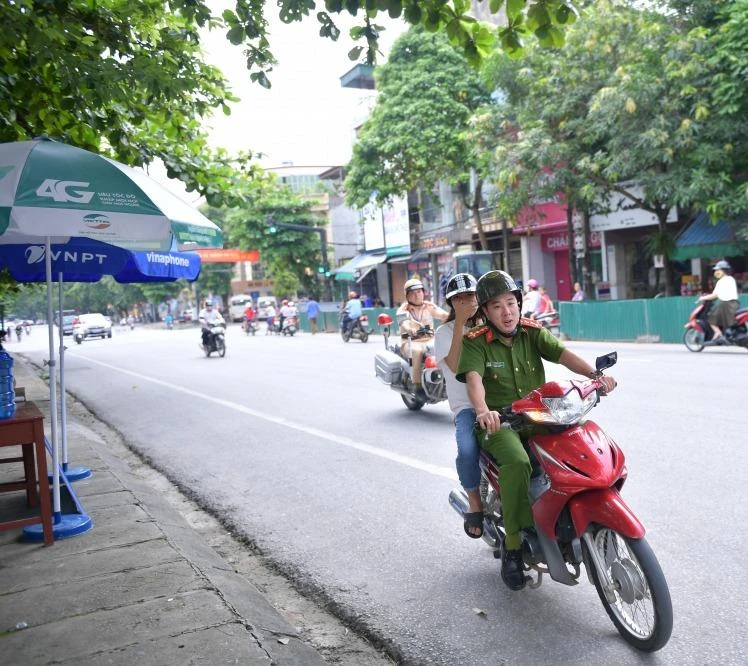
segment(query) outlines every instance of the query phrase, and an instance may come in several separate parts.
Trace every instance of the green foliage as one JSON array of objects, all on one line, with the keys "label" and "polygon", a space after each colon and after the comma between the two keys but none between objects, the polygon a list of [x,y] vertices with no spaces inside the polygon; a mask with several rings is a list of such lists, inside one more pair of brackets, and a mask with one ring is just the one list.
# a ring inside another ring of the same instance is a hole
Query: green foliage
[{"label": "green foliage", "polygon": [[24,140],[45,134],[83,148],[109,155],[132,166],[146,166],[158,158],[164,161],[169,176],[181,180],[189,191],[197,191],[214,204],[237,205],[243,202],[244,183],[262,177],[249,152],[233,156],[209,148],[202,120],[215,109],[226,109],[236,98],[228,91],[220,71],[202,61],[198,27],[216,23],[204,6],[187,0],[165,3],[148,0],[136,3],[123,0],[48,2],[41,0],[17,0],[0,6],[0,142]]},{"label": "green foliage", "polygon": [[284,224],[298,225],[311,229],[324,225],[325,221],[311,211],[315,200],[301,198],[285,185],[269,184],[246,207],[239,209],[210,209],[205,213],[224,227],[225,246],[247,250],[259,250],[266,275],[274,280],[276,294],[292,295],[298,291],[311,292],[319,289],[316,274],[308,275],[305,268],[323,264],[319,233],[283,228]]},{"label": "green foliage", "polygon": [[[502,209],[515,212],[535,197],[546,198],[560,191],[575,208],[591,213],[613,191],[629,195],[639,207],[655,214],[661,223],[652,245],[667,256],[672,246],[665,223],[668,210],[677,205],[683,210],[702,207],[714,215],[736,215],[748,210],[745,183],[746,163],[745,50],[745,1],[731,4],[722,15],[724,23],[712,29],[693,28],[685,22],[678,32],[667,17],[626,3],[600,0],[588,9],[583,22],[569,28],[565,49],[555,52],[535,48],[519,63],[497,54],[490,66],[493,81],[507,93],[508,116],[514,118],[515,130],[499,149],[498,158],[504,167],[497,174]],[[644,192],[638,196],[628,185],[634,181]]]},{"label": "green foliage", "polygon": [[457,184],[467,181],[474,160],[471,152],[474,147],[467,132],[472,112],[489,102],[490,96],[478,75],[468,64],[464,56],[452,47],[444,35],[427,33],[423,28],[412,28],[394,43],[388,62],[377,70],[378,99],[370,119],[363,125],[348,168],[345,184],[347,201],[360,207],[367,203],[373,192],[381,203],[391,196],[400,195],[419,186],[430,191],[441,178]]}]

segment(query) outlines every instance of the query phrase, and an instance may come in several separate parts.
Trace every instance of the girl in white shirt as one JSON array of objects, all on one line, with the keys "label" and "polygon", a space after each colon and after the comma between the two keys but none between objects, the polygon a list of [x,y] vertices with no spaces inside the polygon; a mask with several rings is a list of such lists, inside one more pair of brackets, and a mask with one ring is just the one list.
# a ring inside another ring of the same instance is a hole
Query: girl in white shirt
[{"label": "girl in white shirt", "polygon": [[468,397],[466,385],[456,380],[455,375],[458,366],[464,334],[473,326],[481,322],[476,320],[478,305],[476,297],[476,279],[468,273],[458,273],[449,280],[446,290],[446,301],[450,309],[448,320],[436,330],[434,347],[438,366],[445,376],[448,400],[454,416],[457,451],[456,466],[459,479],[468,496],[469,512],[465,514],[464,528],[467,535],[473,538],[480,538],[483,533],[483,510],[479,491],[480,475],[479,459],[480,449],[474,432],[476,416],[475,411]]}]

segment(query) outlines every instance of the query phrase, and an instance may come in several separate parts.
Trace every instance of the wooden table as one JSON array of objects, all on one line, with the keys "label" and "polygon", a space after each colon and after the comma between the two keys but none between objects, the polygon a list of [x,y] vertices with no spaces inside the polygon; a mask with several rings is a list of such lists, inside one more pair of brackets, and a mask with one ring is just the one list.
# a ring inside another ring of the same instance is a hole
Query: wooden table
[{"label": "wooden table", "polygon": [[0,522],[0,530],[12,529],[38,523],[42,524],[45,545],[51,545],[54,541],[52,522],[52,511],[49,488],[44,435],[43,416],[38,407],[32,402],[17,403],[15,415],[8,419],[0,419],[0,447],[20,446],[22,450],[22,457],[0,458],[0,463],[23,462],[24,472],[24,480],[0,483],[0,492],[25,490],[28,507],[40,507],[40,515],[27,518]]}]

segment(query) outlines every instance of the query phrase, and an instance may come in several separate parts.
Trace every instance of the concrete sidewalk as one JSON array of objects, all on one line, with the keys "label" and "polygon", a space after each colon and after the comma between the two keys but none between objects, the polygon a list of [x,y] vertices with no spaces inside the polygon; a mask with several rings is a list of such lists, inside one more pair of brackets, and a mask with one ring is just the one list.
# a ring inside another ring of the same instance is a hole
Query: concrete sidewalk
[{"label": "concrete sidewalk", "polygon": [[[21,541],[22,530],[0,531],[0,660],[5,666],[55,663],[146,665],[193,664],[310,665],[327,663],[315,649],[300,640],[298,633],[270,604],[258,590],[216,553],[163,496],[162,492],[142,480],[123,457],[115,455],[100,434],[104,426],[80,405],[68,400],[68,448],[70,465],[92,468],[92,477],[75,482],[72,488],[95,526],[84,534],[58,540],[51,546]],[[14,354],[16,382],[45,414],[45,429],[49,438],[49,391],[37,369],[18,354]],[[28,516],[23,492],[0,493],[0,520]],[[21,463],[0,465],[0,481],[23,476]],[[2,456],[17,455],[14,447],[2,451]],[[66,513],[70,502],[64,502],[62,513]]]}]

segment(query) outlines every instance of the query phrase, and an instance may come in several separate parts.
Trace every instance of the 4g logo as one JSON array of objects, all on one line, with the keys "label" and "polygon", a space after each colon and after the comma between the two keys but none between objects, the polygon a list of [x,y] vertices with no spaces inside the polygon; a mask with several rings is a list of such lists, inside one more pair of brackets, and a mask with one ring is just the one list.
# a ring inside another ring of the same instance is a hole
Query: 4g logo
[{"label": "4g logo", "polygon": [[46,197],[51,198],[57,202],[72,202],[86,204],[90,202],[95,192],[79,189],[68,189],[71,188],[84,188],[89,186],[88,182],[67,181],[51,179],[47,179],[36,189],[36,195],[40,197]]}]

